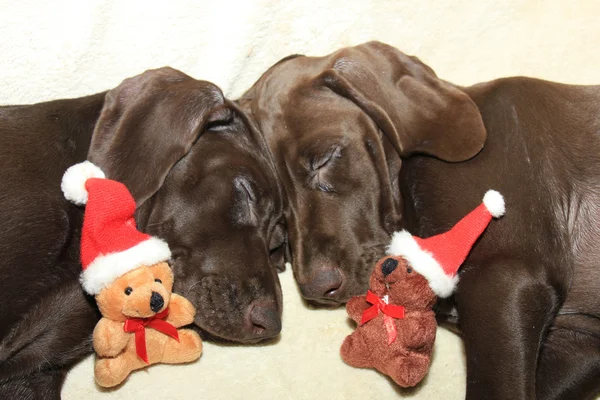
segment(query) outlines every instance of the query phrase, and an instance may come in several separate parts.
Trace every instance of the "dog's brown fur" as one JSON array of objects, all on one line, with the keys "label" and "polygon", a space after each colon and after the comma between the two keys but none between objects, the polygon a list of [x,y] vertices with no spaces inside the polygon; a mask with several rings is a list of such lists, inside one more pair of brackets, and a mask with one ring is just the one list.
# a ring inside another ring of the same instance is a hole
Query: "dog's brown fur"
[{"label": "dog's brown fur", "polygon": [[454,301],[467,352],[467,399],[588,399],[600,390],[600,182],[600,86],[572,86],[526,78],[508,78],[463,88],[442,80],[426,64],[387,45],[373,42],[340,50],[326,57],[291,57],[270,68],[240,100],[244,109],[251,113],[270,144],[288,198],[289,230],[295,275],[305,297],[325,304],[339,304],[365,291],[372,267],[382,255],[392,232],[404,228],[423,238],[448,230],[490,187],[499,190],[505,197],[510,214],[487,230],[464,264]]},{"label": "dog's brown fur", "polygon": [[278,335],[281,327],[281,290],[275,270],[284,268],[285,246],[285,227],[282,221],[282,199],[270,155],[261,135],[253,129],[246,116],[211,83],[197,80],[171,68],[162,68],[128,79],[112,91],[78,99],[60,100],[32,105],[0,107],[0,233],[0,292],[9,300],[0,302],[0,398],[58,398],[65,371],[78,360],[92,351],[91,334],[99,316],[93,299],[85,296],[78,281],[81,268],[79,261],[79,241],[83,209],[67,202],[60,191],[61,177],[68,167],[87,158],[101,167],[109,178],[124,181],[136,199],[138,228],[169,243],[173,256],[170,261],[176,278],[174,290],[189,299],[198,309],[194,322],[208,337],[251,343]]}]

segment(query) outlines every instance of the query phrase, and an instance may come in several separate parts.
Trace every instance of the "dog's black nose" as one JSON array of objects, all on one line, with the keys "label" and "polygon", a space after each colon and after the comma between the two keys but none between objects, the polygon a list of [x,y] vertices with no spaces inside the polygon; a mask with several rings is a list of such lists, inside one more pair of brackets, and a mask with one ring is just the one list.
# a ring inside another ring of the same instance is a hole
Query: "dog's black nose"
[{"label": "dog's black nose", "polygon": [[162,296],[158,293],[153,291],[151,296],[150,303],[150,307],[154,312],[158,312],[164,305],[164,300]]},{"label": "dog's black nose", "polygon": [[390,274],[396,269],[398,265],[398,261],[394,259],[390,258],[389,258],[384,261],[384,262],[382,266],[382,271],[385,277],[386,276]]}]

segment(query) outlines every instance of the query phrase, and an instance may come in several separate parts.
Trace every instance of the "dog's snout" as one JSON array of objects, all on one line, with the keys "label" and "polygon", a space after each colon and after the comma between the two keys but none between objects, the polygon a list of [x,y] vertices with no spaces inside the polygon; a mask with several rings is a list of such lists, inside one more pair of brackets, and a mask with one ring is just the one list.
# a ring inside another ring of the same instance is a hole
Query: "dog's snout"
[{"label": "dog's snout", "polygon": [[344,276],[342,272],[339,268],[323,267],[316,270],[313,279],[305,283],[300,285],[300,287],[302,294],[306,299],[319,301],[324,300],[328,302],[333,301],[337,301],[341,293],[341,288],[344,282]]},{"label": "dog's snout", "polygon": [[153,312],[158,312],[164,305],[164,300],[162,296],[158,293],[153,291],[150,300],[150,307]]},{"label": "dog's snout", "polygon": [[278,309],[275,303],[268,301],[254,300],[247,309],[247,316],[248,326],[250,329],[250,335],[254,339],[259,339],[257,340],[272,338],[276,336],[281,332],[282,324]]},{"label": "dog's snout", "polygon": [[392,258],[387,258],[383,263],[381,269],[382,267],[382,272],[384,276],[388,276],[390,274],[396,269],[398,265],[398,261]]}]

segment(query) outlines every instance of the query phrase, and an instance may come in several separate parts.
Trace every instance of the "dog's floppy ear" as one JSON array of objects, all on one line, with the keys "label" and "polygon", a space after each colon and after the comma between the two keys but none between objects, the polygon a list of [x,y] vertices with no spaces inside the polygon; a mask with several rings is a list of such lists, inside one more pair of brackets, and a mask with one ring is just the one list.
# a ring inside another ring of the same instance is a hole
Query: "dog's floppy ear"
[{"label": "dog's floppy ear", "polygon": [[228,109],[224,107],[225,99],[219,88],[208,82],[196,80],[177,70],[167,67],[148,71],[136,76],[125,80],[117,87],[107,93],[104,105],[94,131],[87,159],[100,166],[108,178],[123,182],[128,187],[139,206],[154,194],[160,187],[174,164],[188,153],[191,147],[208,124],[228,117]]},{"label": "dog's floppy ear", "polygon": [[318,77],[323,84],[334,92],[351,100],[369,115],[390,140],[400,155],[405,156],[415,153],[425,153],[450,162],[464,161],[476,155],[483,147],[486,137],[486,131],[477,106],[466,94],[456,87],[439,79],[432,70],[414,57],[410,57],[390,46],[375,41],[352,48],[346,49],[334,55],[333,64]]}]

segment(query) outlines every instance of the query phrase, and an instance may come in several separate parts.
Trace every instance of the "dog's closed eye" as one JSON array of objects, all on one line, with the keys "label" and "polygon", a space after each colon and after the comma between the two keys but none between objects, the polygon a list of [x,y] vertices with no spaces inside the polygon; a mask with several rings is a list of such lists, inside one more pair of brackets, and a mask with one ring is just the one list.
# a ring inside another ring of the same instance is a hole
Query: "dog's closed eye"
[{"label": "dog's closed eye", "polygon": [[334,164],[335,160],[340,158],[342,155],[342,150],[341,146],[336,146],[331,148],[320,156],[311,157],[309,167],[312,177],[312,182],[315,188],[324,192],[335,192],[335,190],[331,184],[326,181],[325,174],[327,168]]},{"label": "dog's closed eye", "polygon": [[316,171],[325,167],[336,158],[339,158],[341,155],[341,150],[340,146],[335,146],[323,154],[317,157],[312,157],[310,166],[311,170]]}]

